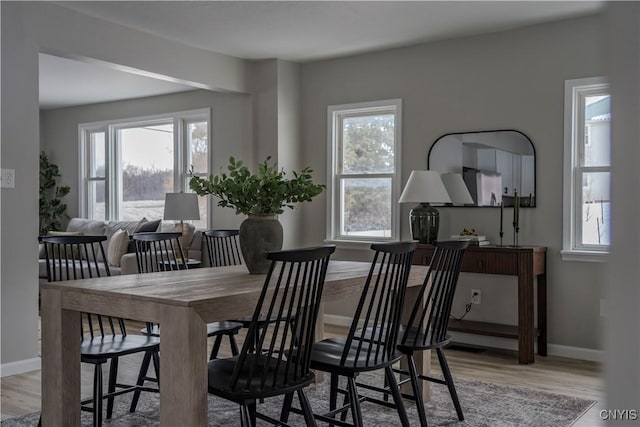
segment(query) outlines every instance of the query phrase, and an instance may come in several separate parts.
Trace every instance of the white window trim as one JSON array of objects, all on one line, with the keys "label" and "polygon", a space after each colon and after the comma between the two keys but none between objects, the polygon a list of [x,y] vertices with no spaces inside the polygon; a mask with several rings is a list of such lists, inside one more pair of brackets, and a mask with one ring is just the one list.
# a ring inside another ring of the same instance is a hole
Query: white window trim
[{"label": "white window trim", "polygon": [[608,80],[604,77],[594,77],[590,78],[565,80],[564,107],[564,148],[563,171],[563,247],[561,253],[563,261],[604,262],[608,259],[609,246],[596,246],[592,248],[580,247],[576,245],[577,233],[575,227],[575,223],[578,219],[575,207],[577,194],[576,185],[576,174],[574,168],[577,155],[577,148],[573,141],[585,130],[577,129],[576,106],[577,95],[587,86],[591,88],[609,88]]},{"label": "white window trim", "polygon": [[[116,212],[117,207],[113,204],[113,191],[111,191],[111,175],[115,166],[110,164],[108,160],[116,158],[113,152],[115,133],[118,129],[131,127],[156,121],[160,122],[169,119],[173,120],[174,130],[174,145],[176,149],[174,159],[174,192],[189,191],[187,178],[189,167],[186,160],[188,156],[185,141],[185,124],[196,119],[206,118],[208,124],[207,129],[207,138],[209,144],[208,168],[211,172],[212,162],[212,152],[211,129],[212,120],[210,108],[197,109],[161,114],[95,122],[82,123],[78,124],[79,158],[78,178],[79,191],[79,211],[82,217],[87,218],[88,214],[87,186],[88,180],[86,175],[88,162],[87,137],[90,131],[105,131],[105,190],[107,194],[105,201],[105,215],[107,221],[112,221]],[[212,216],[211,198],[207,198],[208,223],[206,227],[211,228]]]},{"label": "white window trim", "polygon": [[[335,244],[344,249],[361,249],[368,247],[371,243],[396,241],[400,240],[400,207],[397,201],[400,194],[401,184],[402,100],[398,99],[334,105],[328,107],[327,121],[328,173],[327,193],[328,197],[327,210],[326,235],[325,242]],[[336,176],[337,166],[336,149],[338,126],[337,118],[340,114],[359,113],[364,109],[386,111],[390,107],[395,108],[394,170],[391,194],[392,207],[391,212],[391,237],[378,239],[368,236],[360,238],[356,237],[351,238],[343,236],[335,237],[339,234],[337,229],[339,225],[337,210],[339,193]]]}]

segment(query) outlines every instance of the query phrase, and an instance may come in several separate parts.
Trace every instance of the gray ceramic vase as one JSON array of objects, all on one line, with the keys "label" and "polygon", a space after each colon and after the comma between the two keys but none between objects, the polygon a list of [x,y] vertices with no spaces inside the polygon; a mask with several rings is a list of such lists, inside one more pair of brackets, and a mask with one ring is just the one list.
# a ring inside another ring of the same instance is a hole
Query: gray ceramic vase
[{"label": "gray ceramic vase", "polygon": [[283,230],[282,226],[274,214],[269,215],[266,214],[262,215],[250,215],[241,223],[239,231],[239,238],[241,250],[243,257],[250,274],[267,274],[271,262],[265,258],[265,252],[272,251],[278,251],[282,249],[283,241]]}]

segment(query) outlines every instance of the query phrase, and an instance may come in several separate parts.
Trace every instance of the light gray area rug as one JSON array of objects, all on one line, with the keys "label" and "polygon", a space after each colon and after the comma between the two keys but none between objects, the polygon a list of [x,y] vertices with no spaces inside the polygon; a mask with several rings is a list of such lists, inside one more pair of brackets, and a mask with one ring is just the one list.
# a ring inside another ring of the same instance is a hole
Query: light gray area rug
[{"label": "light gray area rug", "polygon": [[[456,380],[456,386],[466,420],[459,422],[446,387],[432,383],[432,399],[426,408],[429,426],[518,427],[556,427],[569,426],[596,402],[562,395],[540,392],[518,387],[500,385],[476,381]],[[113,419],[104,421],[104,426],[122,427],[143,426],[159,426],[159,398],[157,394],[143,393],[136,413],[128,413],[130,397],[126,395],[116,399]],[[240,425],[238,405],[210,396],[209,401],[209,426],[223,426],[228,427]],[[365,426],[400,426],[397,414],[394,410],[370,403],[365,403],[362,408]],[[324,383],[309,386],[306,390],[315,413],[328,412],[328,383],[326,379]],[[1,423],[2,427],[36,426],[39,418],[39,412],[7,420]],[[278,398],[272,398],[258,405],[258,410],[273,416],[278,416],[282,400]],[[413,401],[404,401],[412,426],[420,426]],[[292,414],[288,422],[295,426],[305,426],[302,416]],[[91,425],[91,414],[83,411],[82,418],[83,425]],[[258,420],[259,426],[269,424]],[[296,397],[293,404],[300,406]]]}]

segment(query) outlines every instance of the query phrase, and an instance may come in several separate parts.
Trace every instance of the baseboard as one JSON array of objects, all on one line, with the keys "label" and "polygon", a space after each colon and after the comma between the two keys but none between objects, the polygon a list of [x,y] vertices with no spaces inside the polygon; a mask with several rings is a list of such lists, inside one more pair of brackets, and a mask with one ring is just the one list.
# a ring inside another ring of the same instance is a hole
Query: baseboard
[{"label": "baseboard", "polygon": [[[450,332],[453,342],[463,344],[517,351],[517,341],[513,339],[486,336],[471,334],[460,332]],[[603,362],[603,354],[602,350],[576,347],[553,344],[548,344],[547,349],[548,355],[563,357],[581,360]],[[352,318],[345,316],[324,314],[324,323],[332,325],[346,327],[350,326]]]},{"label": "baseboard", "polygon": [[4,377],[40,370],[41,368],[41,357],[36,357],[38,358],[27,359],[19,361],[6,363],[0,365],[0,376]]}]

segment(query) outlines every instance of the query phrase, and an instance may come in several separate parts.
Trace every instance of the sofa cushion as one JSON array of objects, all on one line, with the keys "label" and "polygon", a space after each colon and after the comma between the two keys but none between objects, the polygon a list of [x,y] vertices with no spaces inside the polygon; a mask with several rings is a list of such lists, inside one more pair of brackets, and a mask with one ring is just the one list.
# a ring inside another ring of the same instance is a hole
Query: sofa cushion
[{"label": "sofa cushion", "polygon": [[69,223],[67,227],[67,231],[76,231],[80,232],[85,235],[105,235],[106,223],[102,221],[92,220],[80,218],[72,218]]},{"label": "sofa cushion", "polygon": [[[52,230],[47,233],[47,236],[78,236],[84,233],[77,231],[58,231]],[[66,256],[66,258],[70,258],[70,259],[78,257],[78,251],[77,247],[74,247],[72,252],[69,252]],[[39,258],[46,259],[46,251],[43,244],[41,247],[41,257],[39,253]],[[54,257],[59,258],[65,258],[65,255],[61,255],[57,249]],[[51,248],[51,246],[48,247]]]},{"label": "sofa cushion", "polygon": [[[39,277],[46,281],[47,277],[46,263],[46,259],[39,259]],[[109,266],[109,271],[112,276],[119,275],[121,270],[119,267],[115,267]],[[101,263],[99,266],[101,276],[106,276],[106,271],[104,267],[104,263]],[[87,261],[83,260],[83,268],[87,277],[88,277],[88,272],[86,264]],[[92,272],[95,271],[92,265]]]},{"label": "sofa cushion", "polygon": [[129,241],[129,233],[125,230],[117,230],[112,236],[107,249],[107,260],[110,266],[120,266],[120,261],[122,256],[127,253]]}]

